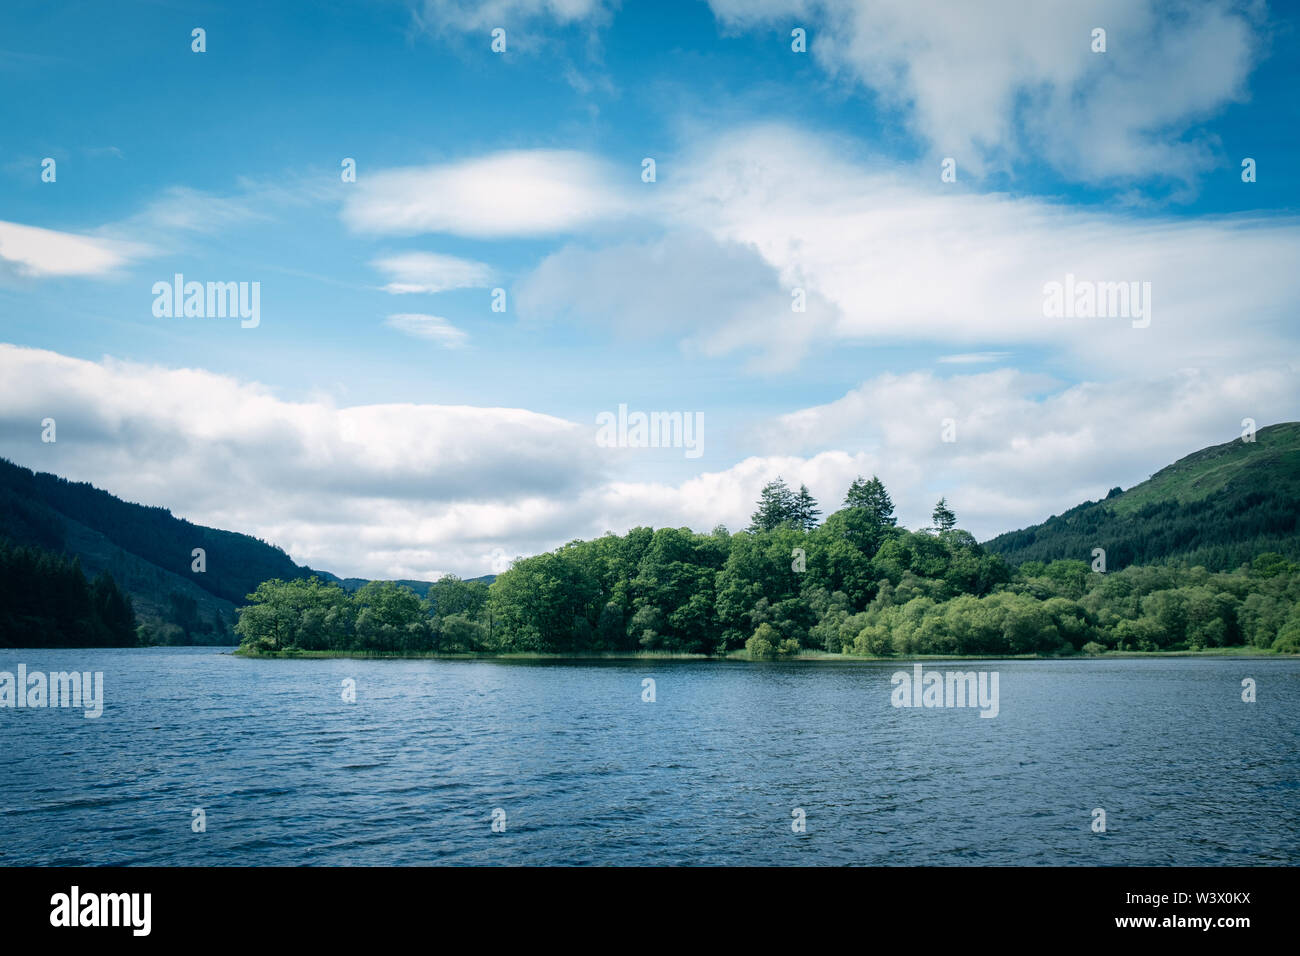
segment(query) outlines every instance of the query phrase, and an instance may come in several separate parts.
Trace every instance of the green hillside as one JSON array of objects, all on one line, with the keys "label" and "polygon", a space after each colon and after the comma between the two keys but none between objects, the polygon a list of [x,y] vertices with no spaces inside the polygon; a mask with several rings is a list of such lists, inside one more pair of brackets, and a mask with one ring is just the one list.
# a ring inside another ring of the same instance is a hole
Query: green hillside
[{"label": "green hillside", "polygon": [[[296,579],[315,573],[293,562],[283,550],[250,536],[201,526],[173,516],[167,509],[128,503],[87,483],[76,483],[45,473],[36,473],[0,458],[0,543],[54,556],[76,558],[87,578],[107,573],[130,598],[147,639],[170,643],[232,643],[235,608],[267,578]],[[193,549],[205,550],[206,570],[200,574],[192,571]]]},{"label": "green hillside", "polygon": [[1108,569],[1115,570],[1131,564],[1174,563],[1203,566],[1211,570],[1227,570],[1241,566],[1262,552],[1276,552],[1293,559],[1300,558],[1300,536],[1297,532],[1297,516],[1300,512],[1300,422],[1287,422],[1259,429],[1254,443],[1238,439],[1197,451],[1152,475],[1150,479],[1122,492],[1116,487],[1103,501],[1087,502],[1032,527],[999,535],[984,545],[1013,564],[1061,559],[1091,560],[1092,549],[1099,547],[1106,551]]}]

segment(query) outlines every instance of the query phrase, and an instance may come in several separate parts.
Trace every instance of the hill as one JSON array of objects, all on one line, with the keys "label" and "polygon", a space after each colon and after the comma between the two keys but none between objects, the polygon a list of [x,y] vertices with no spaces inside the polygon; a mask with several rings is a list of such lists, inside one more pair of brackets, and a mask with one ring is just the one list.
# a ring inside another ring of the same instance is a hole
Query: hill
[{"label": "hill", "polygon": [[1276,552],[1294,560],[1300,558],[1300,536],[1297,532],[1297,516],[1300,512],[1300,421],[1259,428],[1253,442],[1237,440],[1199,450],[1156,472],[1148,480],[1125,491],[1115,487],[1104,500],[1086,502],[1030,528],[1004,533],[984,543],[986,548],[1016,565],[1029,561],[1049,562],[1058,559],[1091,560],[1092,548],[1105,549],[1108,570],[1117,570],[1131,564],[1171,564],[1201,565],[1210,570],[1230,570],[1249,562],[1262,552]]},{"label": "hill", "polygon": [[[167,643],[233,643],[234,610],[261,582],[270,578],[296,579],[317,573],[294,562],[281,548],[247,535],[205,527],[173,516],[169,510],[126,502],[87,483],[71,482],[50,474],[37,473],[0,458],[0,542],[74,558],[89,578],[106,571],[129,597],[150,638]],[[204,549],[206,570],[200,573],[191,570],[195,548]]]}]

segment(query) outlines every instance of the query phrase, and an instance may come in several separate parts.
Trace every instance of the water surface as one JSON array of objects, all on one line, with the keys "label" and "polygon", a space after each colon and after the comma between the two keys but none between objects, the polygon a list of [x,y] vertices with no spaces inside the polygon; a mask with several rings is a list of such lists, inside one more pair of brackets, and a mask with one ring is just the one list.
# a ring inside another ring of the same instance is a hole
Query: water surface
[{"label": "water surface", "polygon": [[[894,709],[889,676],[903,664],[676,662],[525,663],[472,661],[243,660],[222,649],[145,649],[0,651],[0,670],[103,670],[107,696],[102,718],[86,719],[79,710],[0,710],[0,864],[77,865],[671,864],[1132,865],[1297,864],[1300,796],[1300,660],[1197,658],[927,663],[926,669],[998,671],[1001,713],[987,720],[974,709]],[[1258,702],[1241,702],[1242,678],[1256,679]],[[1094,807],[1107,811],[1107,833],[1090,831]],[[192,810],[206,812],[207,832],[191,832]],[[793,809],[806,811],[806,833],[792,832]],[[642,702],[642,681],[655,679],[656,702]],[[342,700],[343,680],[356,680],[356,703]],[[495,808],[505,810],[506,832],[491,832]]]}]

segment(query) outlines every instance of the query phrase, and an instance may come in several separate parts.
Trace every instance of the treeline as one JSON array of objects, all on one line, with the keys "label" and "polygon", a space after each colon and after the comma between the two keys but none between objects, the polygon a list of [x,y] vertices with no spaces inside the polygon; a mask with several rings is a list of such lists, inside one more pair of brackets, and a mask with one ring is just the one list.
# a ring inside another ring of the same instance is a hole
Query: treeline
[{"label": "treeline", "polygon": [[104,571],[88,582],[77,558],[69,559],[45,548],[17,546],[0,538],[0,646],[12,648],[89,647],[134,646],[137,642],[137,624],[130,598],[122,593],[111,575]]},{"label": "treeline", "polygon": [[898,528],[887,490],[875,477],[854,482],[841,509],[816,525],[817,502],[777,480],[765,487],[749,530],[737,533],[644,528],[569,544],[549,553],[519,560],[488,586],[446,578],[431,587],[427,600],[392,582],[372,582],[350,597],[341,587],[320,581],[269,581],[250,595],[236,628],[244,646],[258,650],[569,652],[654,651],[719,654],[746,647],[754,657],[785,656],[808,650],[864,655],[1065,653],[1234,646],[1243,643],[1300,651],[1300,566],[1274,554],[1232,573],[1211,573],[1202,568],[1134,567],[1112,574],[1094,573],[1083,559],[1024,564],[1016,570],[955,526],[956,518],[942,499],[934,509],[933,527],[918,532]]},{"label": "treeline", "polygon": [[319,578],[266,581],[247,597],[252,604],[240,609],[236,631],[243,647],[259,651],[302,650],[339,650],[373,652],[472,652],[494,646],[491,615],[487,608],[489,585],[483,581],[463,581],[451,574],[430,585],[426,597],[422,599],[411,587],[391,581],[370,581],[352,593],[337,584]]}]

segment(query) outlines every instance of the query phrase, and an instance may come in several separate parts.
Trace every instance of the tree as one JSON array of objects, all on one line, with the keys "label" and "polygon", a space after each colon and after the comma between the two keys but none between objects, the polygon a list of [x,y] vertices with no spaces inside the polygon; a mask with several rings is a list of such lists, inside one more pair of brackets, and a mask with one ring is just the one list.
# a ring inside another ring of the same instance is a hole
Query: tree
[{"label": "tree", "polygon": [[801,484],[798,494],[795,498],[794,505],[795,519],[799,527],[807,531],[813,530],[817,525],[817,519],[821,515],[816,502],[805,485]]},{"label": "tree", "polygon": [[757,509],[752,516],[749,531],[754,532],[772,530],[788,522],[799,523],[798,499],[779,476],[777,479],[766,484],[761,491]]},{"label": "tree", "polygon": [[874,474],[869,481],[864,481],[861,476],[854,480],[846,496],[844,504],[845,508],[856,508],[865,509],[875,520],[880,527],[893,527],[897,523],[892,502],[883,484]]},{"label": "tree", "polygon": [[956,519],[955,515],[946,505],[946,497],[942,497],[935,506],[932,516],[932,520],[936,529],[941,532],[950,530],[956,525]]},{"label": "tree", "polygon": [[357,611],[355,625],[358,645],[361,649],[383,651],[418,650],[427,648],[431,629],[424,602],[408,587],[389,581],[371,581],[360,588],[352,598]]}]

